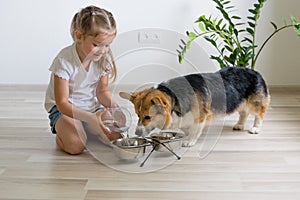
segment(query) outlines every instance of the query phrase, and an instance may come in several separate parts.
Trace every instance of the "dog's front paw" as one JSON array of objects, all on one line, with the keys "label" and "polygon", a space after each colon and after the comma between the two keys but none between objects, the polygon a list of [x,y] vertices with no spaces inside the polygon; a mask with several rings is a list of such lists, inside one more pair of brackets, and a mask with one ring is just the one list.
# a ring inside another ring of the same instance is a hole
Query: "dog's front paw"
[{"label": "dog's front paw", "polygon": [[188,141],[183,141],[182,146],[183,147],[188,147]]},{"label": "dog's front paw", "polygon": [[237,124],[233,126],[233,130],[244,130],[244,125],[242,124]]},{"label": "dog's front paw", "polygon": [[184,142],[183,140],[182,147],[191,147],[195,145],[196,141],[189,141],[185,140]]},{"label": "dog's front paw", "polygon": [[252,127],[248,132],[251,134],[258,134],[260,130],[259,129],[258,127]]}]

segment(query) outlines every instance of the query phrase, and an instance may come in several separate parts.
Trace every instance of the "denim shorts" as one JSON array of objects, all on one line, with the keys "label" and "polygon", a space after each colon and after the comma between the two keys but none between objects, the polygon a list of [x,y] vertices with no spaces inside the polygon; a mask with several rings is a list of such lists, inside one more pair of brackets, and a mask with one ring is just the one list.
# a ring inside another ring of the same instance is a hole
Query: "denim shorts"
[{"label": "denim shorts", "polygon": [[[50,121],[50,125],[51,131],[54,135],[55,134],[57,133],[55,129],[55,125],[59,117],[62,116],[62,113],[58,110],[56,105],[54,106],[53,106],[49,112],[49,116],[48,117]],[[101,106],[97,108],[94,112],[96,112],[105,108],[101,105]],[[84,122],[82,122],[84,127],[85,127],[88,125]]]},{"label": "denim shorts", "polygon": [[54,106],[53,106],[49,112],[49,116],[48,117],[50,121],[51,132],[54,134],[56,134],[55,125],[59,117],[62,116],[62,113],[59,112],[56,105]]}]

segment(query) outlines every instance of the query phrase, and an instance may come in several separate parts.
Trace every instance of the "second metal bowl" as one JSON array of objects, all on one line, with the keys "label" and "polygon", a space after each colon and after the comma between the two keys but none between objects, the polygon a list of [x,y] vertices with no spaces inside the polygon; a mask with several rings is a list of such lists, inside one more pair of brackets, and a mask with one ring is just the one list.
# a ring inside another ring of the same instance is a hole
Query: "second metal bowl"
[{"label": "second metal bowl", "polygon": [[144,155],[146,151],[146,147],[151,145],[151,143],[147,140],[143,138],[135,137],[131,138],[122,138],[115,140],[112,142],[115,155],[121,160],[136,160]]},{"label": "second metal bowl", "polygon": [[[150,139],[153,141],[153,145],[155,145],[155,149],[156,151],[165,152],[175,151],[181,148],[183,140],[185,136],[186,135],[182,132],[169,130],[164,130],[157,133],[153,133],[150,135]],[[166,145],[167,147],[167,148],[165,147]]]}]

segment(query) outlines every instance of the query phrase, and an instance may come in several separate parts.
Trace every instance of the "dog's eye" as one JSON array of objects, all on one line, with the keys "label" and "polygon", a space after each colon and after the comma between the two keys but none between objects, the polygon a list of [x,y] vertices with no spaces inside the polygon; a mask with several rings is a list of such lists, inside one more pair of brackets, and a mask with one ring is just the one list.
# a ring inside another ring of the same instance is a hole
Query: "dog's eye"
[{"label": "dog's eye", "polygon": [[144,120],[145,119],[146,120],[150,120],[152,118],[149,116],[145,116]]}]

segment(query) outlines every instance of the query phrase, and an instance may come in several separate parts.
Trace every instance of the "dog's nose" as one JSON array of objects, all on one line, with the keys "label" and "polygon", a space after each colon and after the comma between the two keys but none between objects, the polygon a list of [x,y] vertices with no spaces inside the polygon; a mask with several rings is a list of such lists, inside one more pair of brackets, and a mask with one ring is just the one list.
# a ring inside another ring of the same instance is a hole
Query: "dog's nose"
[{"label": "dog's nose", "polygon": [[135,134],[139,136],[143,136],[146,131],[145,127],[143,126],[138,126],[136,129]]}]

